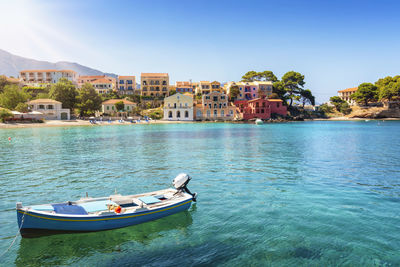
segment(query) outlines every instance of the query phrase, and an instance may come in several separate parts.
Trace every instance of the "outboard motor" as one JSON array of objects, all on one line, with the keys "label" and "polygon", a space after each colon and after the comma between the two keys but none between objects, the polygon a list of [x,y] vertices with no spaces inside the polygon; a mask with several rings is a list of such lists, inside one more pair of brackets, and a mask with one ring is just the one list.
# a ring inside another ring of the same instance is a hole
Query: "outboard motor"
[{"label": "outboard motor", "polygon": [[194,201],[196,202],[197,193],[191,193],[187,187],[187,185],[191,179],[191,178],[188,174],[182,173],[175,177],[175,178],[173,181],[173,185],[178,191],[179,192],[185,192],[191,195],[193,200]]}]

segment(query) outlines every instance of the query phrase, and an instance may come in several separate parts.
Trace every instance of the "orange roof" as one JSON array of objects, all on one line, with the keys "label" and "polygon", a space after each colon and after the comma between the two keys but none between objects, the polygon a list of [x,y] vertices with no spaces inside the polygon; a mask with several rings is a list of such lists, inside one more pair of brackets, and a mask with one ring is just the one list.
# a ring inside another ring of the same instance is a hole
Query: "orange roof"
[{"label": "orange roof", "polygon": [[125,99],[111,99],[106,101],[105,100],[102,104],[102,105],[109,104],[114,104],[118,102],[121,102],[121,100],[124,104],[133,105],[136,103],[127,100]]},{"label": "orange roof", "polygon": [[357,91],[358,87],[353,87],[355,88],[348,88],[343,90],[337,91],[340,92],[351,92],[355,91],[353,92]]},{"label": "orange roof", "polygon": [[273,102],[283,102],[283,100],[279,99],[267,99],[268,101]]},{"label": "orange roof", "polygon": [[84,76],[79,76],[78,79],[97,79],[102,78],[107,76],[104,75],[94,75],[92,76],[86,75]]},{"label": "orange roof", "polygon": [[112,84],[113,82],[106,78],[101,78],[99,79],[98,79],[94,81],[90,82],[93,83],[94,83],[101,84],[99,83],[103,84],[105,83],[110,84],[110,83]]},{"label": "orange roof", "polygon": [[144,77],[154,77],[154,76],[158,77],[160,76],[164,77],[168,77],[168,73],[141,73],[141,76]]},{"label": "orange roof", "polygon": [[122,79],[120,78],[125,79],[133,79],[136,77],[134,76],[118,76],[119,79]]},{"label": "orange roof", "polygon": [[76,73],[75,71],[71,70],[58,70],[52,69],[49,69],[45,70],[21,70],[20,73],[25,72],[71,72]]},{"label": "orange roof", "polygon": [[51,99],[35,99],[37,100],[32,100],[26,103],[29,103],[27,104],[43,103],[56,103],[61,104],[61,102]]},{"label": "orange roof", "polygon": [[191,83],[187,81],[177,81],[176,84],[176,86],[191,86]]}]

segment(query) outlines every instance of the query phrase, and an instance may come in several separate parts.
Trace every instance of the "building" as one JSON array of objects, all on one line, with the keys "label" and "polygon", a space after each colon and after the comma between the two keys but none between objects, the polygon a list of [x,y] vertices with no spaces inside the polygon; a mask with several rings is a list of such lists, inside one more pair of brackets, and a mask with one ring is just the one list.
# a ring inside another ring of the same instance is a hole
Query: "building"
[{"label": "building", "polygon": [[80,88],[84,85],[82,84],[88,83],[92,85],[98,94],[106,94],[111,92],[116,89],[115,88],[116,84],[116,79],[112,77],[104,75],[96,75],[92,76],[79,76],[78,79],[78,87]]},{"label": "building", "polygon": [[195,86],[193,85],[191,81],[177,81],[175,84],[175,88],[176,92],[181,93],[194,93]]},{"label": "building", "polygon": [[[230,92],[230,88],[233,86],[238,86],[240,94],[237,96],[237,100],[249,100],[261,97],[269,97],[272,93],[272,82],[268,81],[256,81],[254,82],[230,82],[225,85],[226,91],[229,96]],[[258,94],[262,93],[262,95]]]},{"label": "building", "polygon": [[197,94],[202,94],[200,95],[208,94],[214,91],[223,92],[223,88],[221,88],[221,83],[216,81],[211,82],[207,81],[200,81],[197,86],[195,86],[196,91],[194,92]]},{"label": "building", "polygon": [[56,83],[62,78],[65,78],[72,82],[76,85],[77,79],[77,73],[72,70],[58,70],[51,69],[47,70],[24,70],[19,72],[19,76],[26,85],[38,87],[45,86]]},{"label": "building", "polygon": [[287,107],[283,105],[283,100],[279,99],[257,98],[250,100],[241,100],[235,101],[235,105],[238,107],[241,114],[241,117],[245,120],[253,119],[258,118],[263,119],[267,119],[271,118],[271,115],[275,113],[283,116],[287,116]]},{"label": "building", "polygon": [[35,99],[37,100],[32,100],[28,102],[27,103],[32,111],[34,111],[39,112],[43,114],[43,118],[49,120],[69,120],[70,118],[70,110],[68,109],[63,109],[62,107],[62,103],[58,101],[50,99]]},{"label": "building", "polygon": [[193,97],[189,95],[185,95],[180,93],[177,93],[173,95],[165,98],[164,101],[164,120],[183,121],[192,121],[193,119]]},{"label": "building", "polygon": [[202,104],[195,104],[194,115],[195,120],[203,120],[207,119],[218,120],[234,120],[236,113],[236,106],[229,102],[226,94],[218,91],[214,91],[202,96]]},{"label": "building", "polygon": [[123,108],[122,112],[132,112],[136,107],[137,106],[136,103],[129,101],[125,99],[109,99],[111,100],[104,101],[102,104],[102,112],[106,114],[112,114],[117,112],[121,112],[122,111],[117,111],[116,108],[115,104],[122,101],[124,104],[124,110]]},{"label": "building", "polygon": [[117,83],[117,90],[120,95],[131,95],[135,93],[136,89],[136,81],[135,76],[118,76]]},{"label": "building", "polygon": [[338,90],[338,95],[342,100],[346,101],[350,104],[352,105],[356,104],[355,100],[351,99],[350,96],[356,92],[358,88],[359,87],[355,87],[353,88],[349,88],[339,91]]},{"label": "building", "polygon": [[144,96],[153,96],[158,97],[162,96],[164,97],[169,95],[169,77],[168,73],[141,73],[141,95]]}]

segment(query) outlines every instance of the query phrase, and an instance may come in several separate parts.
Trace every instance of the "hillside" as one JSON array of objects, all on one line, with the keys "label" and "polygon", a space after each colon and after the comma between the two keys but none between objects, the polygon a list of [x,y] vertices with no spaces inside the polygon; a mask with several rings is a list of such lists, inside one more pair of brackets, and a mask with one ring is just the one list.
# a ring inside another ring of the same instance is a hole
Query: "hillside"
[{"label": "hillside", "polygon": [[0,49],[0,75],[12,76],[17,77],[20,70],[37,69],[55,69],[59,70],[64,69],[68,69],[76,71],[80,75],[102,75],[104,74],[109,76],[116,77],[116,75],[111,73],[104,73],[98,70],[72,62],[62,61],[54,63],[46,61],[41,61],[33,59],[21,57],[10,53],[4,50]]}]

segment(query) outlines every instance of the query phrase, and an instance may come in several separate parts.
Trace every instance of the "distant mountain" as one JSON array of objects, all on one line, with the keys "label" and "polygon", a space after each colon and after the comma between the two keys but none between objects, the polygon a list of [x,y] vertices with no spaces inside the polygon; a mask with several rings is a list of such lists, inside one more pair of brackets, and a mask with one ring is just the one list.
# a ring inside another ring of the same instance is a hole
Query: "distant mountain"
[{"label": "distant mountain", "polygon": [[46,61],[40,61],[32,59],[22,57],[14,55],[4,50],[0,49],[0,75],[12,76],[16,77],[19,75],[19,71],[23,70],[36,69],[55,69],[59,70],[66,69],[77,71],[78,75],[107,75],[112,77],[116,77],[118,75],[111,73],[104,73],[98,70],[94,69],[75,63],[63,61],[58,62],[54,63]]}]

